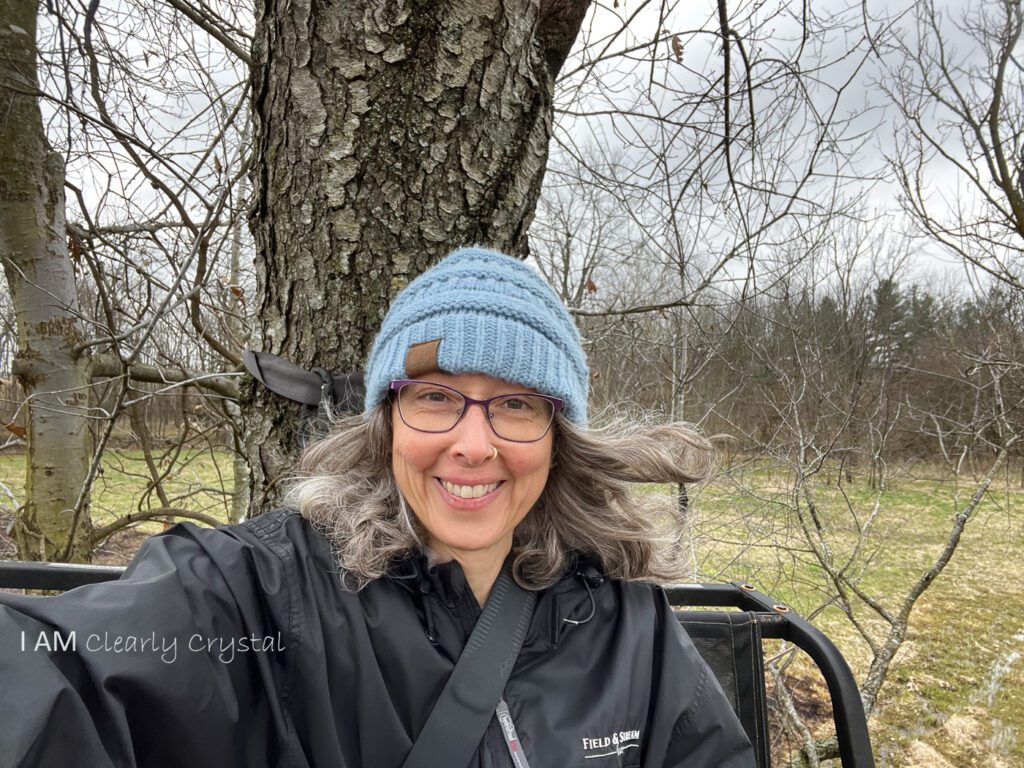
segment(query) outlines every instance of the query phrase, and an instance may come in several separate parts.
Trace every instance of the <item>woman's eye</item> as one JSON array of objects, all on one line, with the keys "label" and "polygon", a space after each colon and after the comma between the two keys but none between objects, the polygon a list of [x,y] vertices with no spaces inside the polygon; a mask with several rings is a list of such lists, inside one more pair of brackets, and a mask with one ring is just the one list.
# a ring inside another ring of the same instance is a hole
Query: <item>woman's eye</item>
[{"label": "woman's eye", "polygon": [[531,404],[524,399],[518,398],[509,398],[509,399],[502,401],[502,408],[515,411],[526,411],[531,409]]},{"label": "woman's eye", "polygon": [[452,394],[442,390],[428,390],[418,394],[418,399],[425,402],[430,403],[442,404],[450,402],[454,402],[454,398]]}]

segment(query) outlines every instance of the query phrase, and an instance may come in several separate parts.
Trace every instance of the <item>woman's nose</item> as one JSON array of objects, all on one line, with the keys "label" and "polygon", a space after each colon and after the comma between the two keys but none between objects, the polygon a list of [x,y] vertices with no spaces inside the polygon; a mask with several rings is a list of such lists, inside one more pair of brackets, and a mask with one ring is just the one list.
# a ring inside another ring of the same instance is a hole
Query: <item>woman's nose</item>
[{"label": "woman's nose", "polygon": [[453,440],[450,450],[453,456],[457,457],[474,466],[483,463],[493,456],[492,446],[494,435],[483,406],[469,405],[467,411],[456,426],[452,429]]}]

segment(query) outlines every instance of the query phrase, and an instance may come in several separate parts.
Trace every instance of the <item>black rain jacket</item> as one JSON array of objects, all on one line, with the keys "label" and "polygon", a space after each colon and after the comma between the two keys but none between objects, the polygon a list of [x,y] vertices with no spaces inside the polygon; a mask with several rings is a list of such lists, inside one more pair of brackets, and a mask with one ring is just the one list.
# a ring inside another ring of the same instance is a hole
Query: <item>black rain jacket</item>
[{"label": "black rain jacket", "polygon": [[[397,562],[391,574],[356,592],[344,588],[326,540],[296,513],[281,510],[240,525],[211,530],[183,524],[148,540],[120,581],[82,587],[50,598],[0,594],[0,766],[111,766],[400,768],[455,664],[480,610],[458,565],[428,566],[423,557]],[[594,566],[580,563],[555,585],[539,593],[534,618],[504,696],[531,768],[612,768],[744,768],[755,765],[752,749],[717,683],[674,618],[662,591],[649,585],[605,579]],[[494,720],[473,761],[474,768],[511,765],[506,745]]]}]

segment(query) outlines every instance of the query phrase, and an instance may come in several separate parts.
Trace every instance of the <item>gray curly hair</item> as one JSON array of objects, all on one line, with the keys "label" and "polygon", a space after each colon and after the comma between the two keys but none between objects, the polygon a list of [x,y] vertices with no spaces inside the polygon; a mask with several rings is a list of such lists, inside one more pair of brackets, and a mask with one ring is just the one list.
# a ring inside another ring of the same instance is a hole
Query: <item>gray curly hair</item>
[{"label": "gray curly hair", "polygon": [[[661,494],[633,494],[632,482],[691,483],[705,479],[714,467],[711,444],[691,426],[683,423],[649,424],[621,419],[596,429],[583,428],[556,415],[552,465],[546,486],[535,505],[515,530],[513,545],[513,574],[521,587],[537,590],[551,585],[562,576],[571,558],[583,554],[595,558],[609,577],[668,583],[685,576],[676,553],[680,528],[674,502]],[[424,530],[400,493],[391,469],[392,430],[389,401],[384,401],[366,415],[335,419],[327,436],[303,451],[285,501],[299,510],[332,544],[338,562],[357,589],[385,574],[395,558],[422,551],[426,540]]]}]

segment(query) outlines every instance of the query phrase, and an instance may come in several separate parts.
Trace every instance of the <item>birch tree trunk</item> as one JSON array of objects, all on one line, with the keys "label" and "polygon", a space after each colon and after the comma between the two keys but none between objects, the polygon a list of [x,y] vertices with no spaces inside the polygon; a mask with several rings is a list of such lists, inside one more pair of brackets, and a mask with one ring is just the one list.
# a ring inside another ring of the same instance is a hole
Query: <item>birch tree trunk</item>
[{"label": "birch tree trunk", "polygon": [[[263,0],[258,10],[254,48],[255,200],[251,222],[257,247],[259,324],[253,348],[284,356],[302,366],[342,370],[360,369],[391,299],[408,281],[457,246],[478,244],[525,256],[527,229],[532,219],[547,159],[555,75],[579,29],[590,0],[524,0],[426,3],[401,0],[314,4],[309,0]],[[298,407],[285,407],[274,395],[249,389],[243,408],[254,510],[262,510],[277,497],[277,483],[294,460]]]},{"label": "birch tree trunk", "polygon": [[17,515],[15,534],[20,559],[88,561],[91,529],[87,504],[79,505],[76,525],[74,511],[84,486],[91,457],[91,439],[86,417],[89,393],[89,357],[74,350],[82,339],[73,266],[68,252],[65,221],[63,160],[48,144],[37,100],[36,19],[39,3],[26,0],[0,0],[0,169],[0,253],[16,317],[18,348],[13,369],[26,395],[25,412],[27,423],[26,502]]}]

